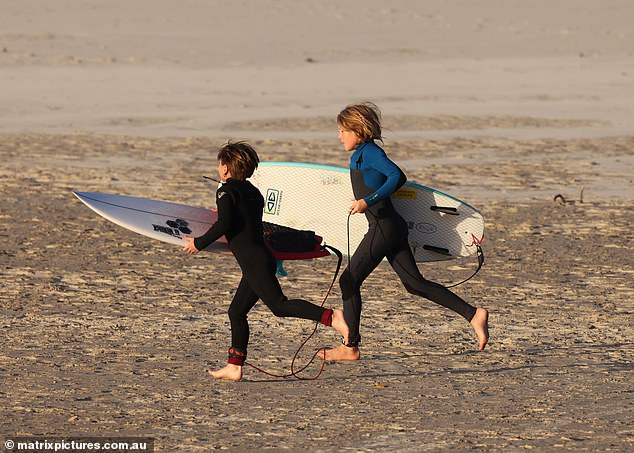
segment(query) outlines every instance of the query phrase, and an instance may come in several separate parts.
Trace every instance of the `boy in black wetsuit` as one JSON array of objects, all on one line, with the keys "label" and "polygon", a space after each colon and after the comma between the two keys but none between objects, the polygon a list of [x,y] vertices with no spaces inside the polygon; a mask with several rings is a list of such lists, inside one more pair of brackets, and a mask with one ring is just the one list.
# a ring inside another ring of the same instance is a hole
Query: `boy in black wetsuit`
[{"label": "boy in black wetsuit", "polygon": [[332,326],[342,335],[347,336],[347,328],[341,310],[326,309],[301,299],[288,300],[282,291],[276,276],[276,261],[264,243],[262,219],[264,200],[259,190],[247,180],[257,167],[259,159],[254,149],[247,142],[226,143],[218,152],[218,173],[224,184],[217,190],[216,196],[218,219],[204,235],[196,238],[186,237],[187,244],[183,249],[192,255],[205,248],[224,235],[242,271],[242,278],[228,310],[231,326],[232,341],[227,365],[223,369],[208,372],[216,378],[238,380],[242,378],[242,367],[246,359],[249,334],[247,314],[260,298],[277,317],[294,317],[318,321],[327,326]]}]

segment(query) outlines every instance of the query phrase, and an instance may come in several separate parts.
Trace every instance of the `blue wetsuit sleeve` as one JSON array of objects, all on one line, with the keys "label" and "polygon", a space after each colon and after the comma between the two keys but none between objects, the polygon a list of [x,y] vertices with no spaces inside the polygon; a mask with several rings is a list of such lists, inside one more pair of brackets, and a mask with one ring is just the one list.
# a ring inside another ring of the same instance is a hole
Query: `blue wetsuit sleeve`
[{"label": "blue wetsuit sleeve", "polygon": [[369,154],[366,158],[366,165],[376,171],[384,175],[386,179],[382,185],[373,193],[364,199],[368,206],[372,206],[378,202],[388,197],[402,186],[406,182],[407,178],[400,168],[389,159],[383,150],[379,152]]},{"label": "blue wetsuit sleeve", "polygon": [[195,238],[194,243],[197,250],[202,250],[220,238],[228,231],[232,224],[235,212],[235,207],[233,198],[229,192],[219,188],[216,196],[216,200],[218,215],[217,221],[202,236]]}]

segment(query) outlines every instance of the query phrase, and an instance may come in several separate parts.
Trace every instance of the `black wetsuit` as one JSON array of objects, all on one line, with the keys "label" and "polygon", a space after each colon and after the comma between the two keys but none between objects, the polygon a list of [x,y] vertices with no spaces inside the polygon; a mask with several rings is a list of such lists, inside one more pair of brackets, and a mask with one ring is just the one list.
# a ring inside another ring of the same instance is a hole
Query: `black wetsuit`
[{"label": "black wetsuit", "polygon": [[360,144],[351,155],[350,172],[354,195],[357,200],[364,199],[369,207],[365,214],[369,223],[369,229],[356,250],[340,279],[345,319],[350,331],[348,345],[357,345],[360,341],[359,327],[362,304],[360,289],[363,282],[380,263],[386,257],[409,293],[419,295],[458,313],[469,321],[475,316],[476,308],[470,305],[442,285],[424,279],[417,266],[408,242],[408,228],[406,222],[396,211],[389,196],[406,182],[405,174],[390,160],[379,146],[371,141]]},{"label": "black wetsuit", "polygon": [[260,191],[248,181],[229,179],[218,190],[216,194],[218,218],[212,227],[202,236],[195,239],[194,244],[198,250],[202,250],[224,235],[242,271],[243,275],[228,311],[231,324],[232,342],[229,362],[241,365],[246,356],[249,334],[247,314],[260,298],[277,317],[294,317],[314,320],[329,325],[332,311],[300,299],[288,300],[283,293],[276,277],[276,261],[264,243],[262,220],[264,201]]}]

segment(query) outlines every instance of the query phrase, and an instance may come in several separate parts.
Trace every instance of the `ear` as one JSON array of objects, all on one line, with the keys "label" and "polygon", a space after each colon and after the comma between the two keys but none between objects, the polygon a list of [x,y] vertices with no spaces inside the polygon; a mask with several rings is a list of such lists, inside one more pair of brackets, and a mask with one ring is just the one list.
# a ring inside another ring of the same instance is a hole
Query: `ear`
[{"label": "ear", "polygon": [[231,177],[232,176],[228,166],[227,165],[223,165],[222,169],[223,173],[223,178],[227,179]]}]

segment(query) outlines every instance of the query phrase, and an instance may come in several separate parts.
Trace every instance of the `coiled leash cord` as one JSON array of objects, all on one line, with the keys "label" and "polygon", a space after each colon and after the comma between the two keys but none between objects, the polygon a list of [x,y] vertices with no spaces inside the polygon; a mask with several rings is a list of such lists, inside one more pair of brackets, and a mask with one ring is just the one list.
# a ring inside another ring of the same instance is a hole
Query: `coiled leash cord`
[{"label": "coiled leash cord", "polygon": [[[277,374],[269,372],[249,362],[245,361],[244,364],[266,375],[277,378],[285,378],[294,377],[299,380],[315,380],[319,378],[325,367],[325,349],[321,348],[316,351],[308,363],[298,370],[295,370],[295,363],[299,354],[309,340],[313,337],[317,330],[320,322],[316,322],[313,330],[300,345],[294,355],[290,367],[292,371],[288,374]],[[320,306],[323,307],[331,292],[337,279],[343,260],[343,255],[338,249],[324,244],[324,248],[331,250],[338,257],[338,261],[335,273],[332,281]],[[315,376],[309,377],[303,377],[298,374],[302,372],[311,365],[319,353],[323,353],[321,366],[319,371]]]}]

